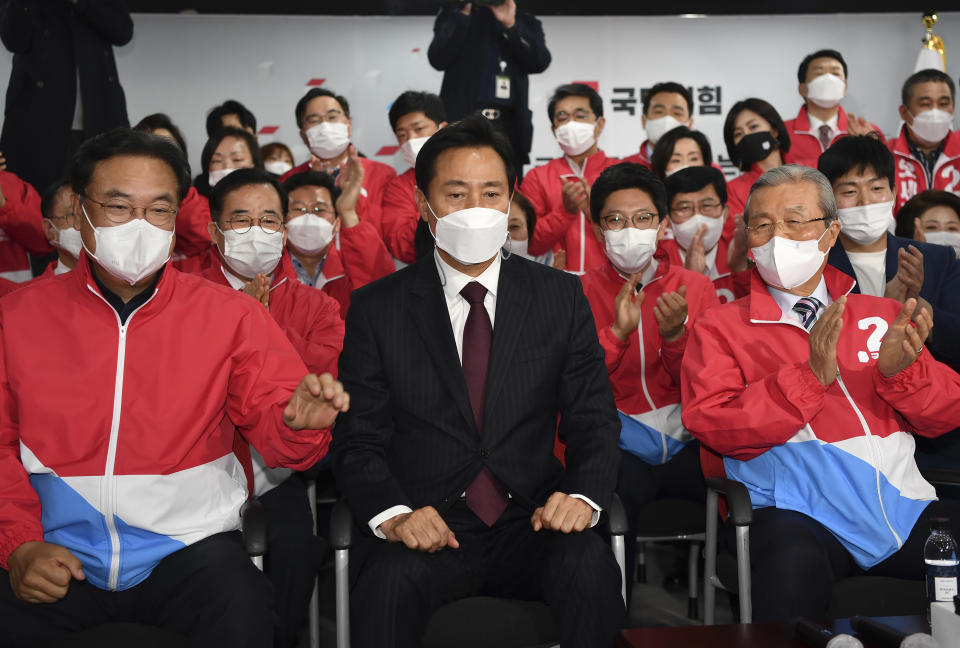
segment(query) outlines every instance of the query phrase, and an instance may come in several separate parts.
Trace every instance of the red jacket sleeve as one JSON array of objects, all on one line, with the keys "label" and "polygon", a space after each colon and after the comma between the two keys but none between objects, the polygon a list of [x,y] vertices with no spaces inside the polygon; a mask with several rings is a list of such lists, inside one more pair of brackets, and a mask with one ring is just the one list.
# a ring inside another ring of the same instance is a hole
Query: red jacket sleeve
[{"label": "red jacket sleeve", "polygon": [[345,274],[350,282],[352,289],[359,288],[394,271],[395,266],[381,238],[371,225],[362,221],[352,228],[343,228],[340,232],[340,250]]},{"label": "red jacket sleeve", "polygon": [[[0,568],[9,569],[7,561],[10,554],[25,541],[43,541],[43,531],[41,523],[41,508],[39,498],[30,483],[25,469],[20,459],[20,442],[17,410],[7,375],[4,354],[0,352],[0,411],[4,412],[0,420]],[[2,324],[0,324],[0,342],[3,342]]]},{"label": "red jacket sleeve", "polygon": [[729,328],[715,314],[727,307],[704,313],[693,327],[687,345],[681,372],[682,418],[684,426],[705,445],[721,454],[742,460],[748,460],[775,446],[785,443],[823,407],[826,388],[818,380],[806,362],[784,365],[761,380],[747,384],[731,344]]},{"label": "red jacket sleeve", "polygon": [[0,172],[0,188],[6,201],[0,209],[0,229],[4,230],[13,241],[30,252],[39,255],[47,254],[53,250],[42,230],[42,222],[41,199],[36,190],[29,184],[11,172]]},{"label": "red jacket sleeve", "polygon": [[408,184],[401,179],[397,178],[390,181],[384,191],[382,207],[382,218],[383,238],[390,253],[396,258],[408,264],[416,261],[415,240],[415,234],[420,215]]},{"label": "red jacket sleeve", "polygon": [[605,356],[605,365],[609,376],[613,379],[614,375],[618,368],[626,351],[630,344],[629,340],[625,341],[621,341],[613,332],[610,326],[601,326],[598,331],[598,337]]},{"label": "red jacket sleeve", "polygon": [[562,207],[556,210],[550,210],[550,199],[547,185],[541,177],[545,174],[546,167],[540,167],[531,171],[525,176],[521,189],[521,193],[528,198],[537,214],[537,218],[534,232],[529,244],[529,253],[533,255],[541,255],[551,250],[555,244],[561,240],[578,215],[568,213]]},{"label": "red jacket sleeve", "polygon": [[683,358],[689,338],[689,328],[685,328],[684,332],[678,339],[671,342],[662,341],[660,352],[660,358],[663,365],[668,374],[676,385],[680,385],[681,368]]},{"label": "red jacket sleeve", "polygon": [[[310,308],[314,311],[308,318],[310,322],[303,331],[298,327],[280,325],[282,329],[310,372],[317,374],[328,373],[337,376],[337,362],[343,345],[344,323],[340,315],[339,303],[329,295],[311,288],[312,293],[310,302],[297,303],[297,307]],[[310,306],[312,301],[317,306]]]},{"label": "red jacket sleeve", "polygon": [[946,365],[936,361],[925,348],[920,356],[910,366],[889,378],[884,378],[877,368],[874,374],[874,382],[878,395],[905,418],[916,433],[928,437],[936,437],[952,430],[957,424],[956,405],[960,400],[960,376]]}]

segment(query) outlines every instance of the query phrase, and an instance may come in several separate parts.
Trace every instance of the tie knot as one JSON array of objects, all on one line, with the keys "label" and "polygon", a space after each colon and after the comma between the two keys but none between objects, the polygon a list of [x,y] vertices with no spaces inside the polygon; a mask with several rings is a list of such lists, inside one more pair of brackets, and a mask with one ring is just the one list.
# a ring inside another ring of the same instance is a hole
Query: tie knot
[{"label": "tie knot", "polygon": [[816,319],[816,315],[823,306],[822,302],[812,296],[802,298],[797,301],[793,307],[793,311],[798,314],[804,327],[809,330]]},{"label": "tie knot", "polygon": [[487,291],[487,290],[483,285],[475,281],[473,281],[464,286],[460,293],[471,305],[478,304],[482,304]]},{"label": "tie knot", "polygon": [[832,133],[832,129],[829,125],[825,124],[823,124],[819,127],[819,131],[822,137],[823,136],[828,136]]}]

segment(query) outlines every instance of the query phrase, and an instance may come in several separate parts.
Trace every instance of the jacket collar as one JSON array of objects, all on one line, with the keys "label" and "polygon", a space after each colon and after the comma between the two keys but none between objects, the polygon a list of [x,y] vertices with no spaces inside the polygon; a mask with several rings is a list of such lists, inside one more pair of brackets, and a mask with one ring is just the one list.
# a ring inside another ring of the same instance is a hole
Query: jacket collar
[{"label": "jacket collar", "polygon": [[[137,313],[142,313],[139,318],[161,311],[171,299],[180,274],[169,260],[163,267],[163,272],[153,294],[141,307],[137,309]],[[90,259],[85,250],[81,250],[76,267],[70,274],[72,280],[76,282],[77,288],[83,293],[101,304],[115,314],[116,312],[109,304],[97,285],[92,275]],[[126,321],[128,325],[131,321],[132,317]]]},{"label": "jacket collar", "polygon": [[[806,104],[803,104],[794,122],[794,132],[815,135],[819,135],[812,132],[811,129],[808,111]],[[837,135],[846,133],[848,129],[848,115],[842,107],[839,107],[837,123]]]},{"label": "jacket collar", "polygon": [[[588,170],[604,169],[607,157],[604,151],[598,148],[597,152],[585,158],[581,170],[584,176]],[[565,155],[560,158],[562,162],[571,173],[576,173],[571,165],[569,156]]]},{"label": "jacket collar", "polygon": [[[783,314],[780,307],[768,291],[766,286],[757,269],[751,269],[749,301],[749,314],[751,322],[760,323],[780,323]],[[828,263],[823,272],[823,277],[829,294],[835,300],[842,296],[849,294],[853,289],[856,283],[852,277],[842,272]]]},{"label": "jacket collar", "polygon": [[[945,147],[941,155],[941,160],[946,159],[952,159],[960,157],[960,131],[952,130],[947,135]],[[894,154],[901,155],[915,160],[909,148],[907,130],[907,125],[903,123],[897,138],[894,142],[893,150]],[[940,161],[937,162],[939,167]]]}]

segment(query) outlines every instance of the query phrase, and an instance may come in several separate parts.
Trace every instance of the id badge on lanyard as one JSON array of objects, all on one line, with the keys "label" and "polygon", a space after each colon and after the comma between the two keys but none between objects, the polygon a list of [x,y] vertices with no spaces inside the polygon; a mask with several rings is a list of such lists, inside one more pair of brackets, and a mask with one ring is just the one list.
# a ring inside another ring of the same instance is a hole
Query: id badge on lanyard
[{"label": "id badge on lanyard", "polygon": [[505,74],[507,64],[502,58],[499,62],[500,70],[500,74],[496,75],[495,80],[495,95],[496,99],[506,100],[510,100],[511,96],[511,81],[509,76]]}]

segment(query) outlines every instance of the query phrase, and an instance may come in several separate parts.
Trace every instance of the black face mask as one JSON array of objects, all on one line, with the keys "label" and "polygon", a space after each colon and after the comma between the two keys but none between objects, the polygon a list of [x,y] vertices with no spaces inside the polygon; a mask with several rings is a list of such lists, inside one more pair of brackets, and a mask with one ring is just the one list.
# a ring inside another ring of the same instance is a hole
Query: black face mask
[{"label": "black face mask", "polygon": [[779,148],[779,142],[771,132],[759,132],[745,135],[735,147],[735,152],[740,161],[740,166],[742,170],[746,170],[754,164],[766,158],[775,150]]}]

